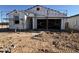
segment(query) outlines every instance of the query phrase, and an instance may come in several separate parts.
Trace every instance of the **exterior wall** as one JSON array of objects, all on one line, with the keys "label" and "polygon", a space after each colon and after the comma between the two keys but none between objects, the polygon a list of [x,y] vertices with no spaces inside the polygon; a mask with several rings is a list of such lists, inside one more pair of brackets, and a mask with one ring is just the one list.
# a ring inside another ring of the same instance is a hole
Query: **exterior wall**
[{"label": "exterior wall", "polygon": [[67,22],[69,22],[69,28],[72,29],[79,30],[79,16],[76,16],[68,18]]},{"label": "exterior wall", "polygon": [[[16,11],[13,12],[8,15],[9,19],[9,28],[12,29],[29,29],[30,27],[30,23],[29,25],[30,21],[28,17],[33,17],[35,16],[31,13],[24,12],[27,14],[25,14],[22,12],[17,11],[17,13],[14,12]],[[17,16],[19,16],[19,19],[20,23],[18,24],[14,24],[14,15]]]},{"label": "exterior wall", "polygon": [[67,18],[62,18],[61,23],[61,30],[65,30],[65,23],[67,22]]},{"label": "exterior wall", "polygon": [[[10,20],[9,25],[10,23],[9,28],[12,29],[16,29],[14,28],[23,29],[29,29],[29,22],[30,22],[26,15],[25,16],[23,21],[21,20],[20,19],[20,24],[16,25],[16,23],[15,25],[13,20]],[[65,25],[66,19],[64,18],[47,18],[50,19],[61,19],[61,29],[64,30],[65,29]],[[41,17],[43,18],[39,17],[37,18],[33,18],[33,29],[37,29],[37,19],[48,19],[45,17]]]},{"label": "exterior wall", "polygon": [[18,21],[21,23],[17,24],[14,24],[14,20],[9,20],[10,24],[9,22],[9,28],[12,29],[24,29],[23,26],[24,26],[21,22],[21,20]]},{"label": "exterior wall", "polygon": [[[25,18],[23,13],[17,12],[19,13],[13,13],[15,12],[12,13],[8,15],[9,19],[9,28],[12,29],[25,29],[24,26],[24,22]],[[14,24],[14,15],[17,16],[19,16],[19,22],[21,23],[17,24]]]},{"label": "exterior wall", "polygon": [[9,29],[13,29],[14,27],[14,25],[13,20],[9,20]]}]

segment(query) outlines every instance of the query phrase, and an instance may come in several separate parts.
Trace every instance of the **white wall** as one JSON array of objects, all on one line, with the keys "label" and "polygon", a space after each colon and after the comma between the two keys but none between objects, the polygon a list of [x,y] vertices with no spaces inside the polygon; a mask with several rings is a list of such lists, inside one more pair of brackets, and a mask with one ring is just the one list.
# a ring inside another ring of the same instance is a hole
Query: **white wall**
[{"label": "white wall", "polygon": [[[24,17],[25,14],[21,12],[18,11],[17,13],[13,12],[8,15],[9,19],[9,28],[12,29],[16,29],[16,28],[20,29],[24,29],[24,25],[25,15]],[[17,16],[19,16],[19,22],[21,23],[17,24],[14,24],[14,20],[13,19],[14,15]]]},{"label": "white wall", "polygon": [[76,16],[68,18],[67,22],[69,22],[69,28],[72,29],[79,30],[79,16]]},{"label": "white wall", "polygon": [[[30,12],[26,12],[24,13],[24,12],[17,11],[17,13],[15,13],[15,11],[11,13],[8,16],[11,19],[9,19],[9,27],[10,29],[15,29],[15,28],[18,28],[18,29],[29,29],[30,28],[30,24],[29,23],[30,23],[30,21],[29,18],[27,16],[34,17],[34,14],[30,13]],[[13,17],[15,15],[15,16],[19,16],[19,21],[21,22],[19,24],[14,24]],[[25,15],[28,14],[28,15]],[[27,13],[25,14],[25,13]]]}]

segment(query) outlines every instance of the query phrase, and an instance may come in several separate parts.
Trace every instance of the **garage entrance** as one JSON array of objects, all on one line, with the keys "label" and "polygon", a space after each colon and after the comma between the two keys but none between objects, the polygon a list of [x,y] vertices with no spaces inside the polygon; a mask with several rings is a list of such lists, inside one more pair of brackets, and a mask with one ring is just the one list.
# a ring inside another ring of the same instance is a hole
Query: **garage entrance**
[{"label": "garage entrance", "polygon": [[37,29],[53,29],[60,30],[61,28],[61,19],[37,19]]},{"label": "garage entrance", "polygon": [[56,29],[60,30],[61,28],[61,19],[48,19],[48,29]]},{"label": "garage entrance", "polygon": [[46,23],[47,25],[46,19],[37,19],[37,29],[46,29],[46,25],[47,27]]}]

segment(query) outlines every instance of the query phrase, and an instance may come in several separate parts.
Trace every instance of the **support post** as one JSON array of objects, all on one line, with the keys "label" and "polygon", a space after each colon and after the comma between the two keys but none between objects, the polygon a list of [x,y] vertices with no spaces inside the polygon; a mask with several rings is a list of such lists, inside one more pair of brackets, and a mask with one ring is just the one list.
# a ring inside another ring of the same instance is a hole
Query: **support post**
[{"label": "support post", "polygon": [[25,15],[25,18],[23,20],[23,29],[27,29],[27,25],[26,27],[27,21],[27,15]]},{"label": "support post", "polygon": [[35,18],[31,19],[33,20],[33,29],[37,29],[37,19]]},{"label": "support post", "polygon": [[46,20],[47,26],[47,31],[48,29],[48,14],[49,14],[47,9],[47,22]]}]

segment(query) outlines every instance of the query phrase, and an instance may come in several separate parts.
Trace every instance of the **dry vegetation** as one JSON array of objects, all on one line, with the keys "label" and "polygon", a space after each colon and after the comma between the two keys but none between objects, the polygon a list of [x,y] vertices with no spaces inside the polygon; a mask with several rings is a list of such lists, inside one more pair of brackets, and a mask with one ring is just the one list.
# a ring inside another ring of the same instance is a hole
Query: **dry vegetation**
[{"label": "dry vegetation", "polygon": [[26,53],[27,52],[32,53],[30,52],[37,53],[63,53],[61,52],[65,53],[69,53],[73,52],[71,53],[78,52],[79,52],[79,33],[75,33],[61,32],[56,32],[44,31],[41,31],[37,32],[15,32],[17,33],[13,32],[1,32],[0,35],[0,52],[11,53]]}]

